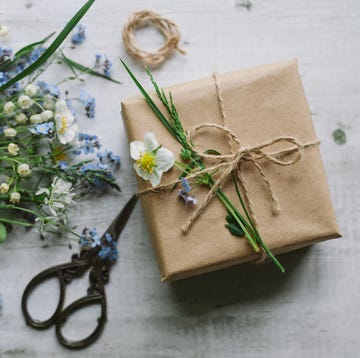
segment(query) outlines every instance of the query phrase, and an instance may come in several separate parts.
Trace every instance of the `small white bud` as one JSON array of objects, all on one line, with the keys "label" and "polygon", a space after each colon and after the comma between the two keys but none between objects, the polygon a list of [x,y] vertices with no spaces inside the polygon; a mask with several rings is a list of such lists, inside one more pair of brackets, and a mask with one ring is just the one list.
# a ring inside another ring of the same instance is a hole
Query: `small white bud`
[{"label": "small white bud", "polygon": [[9,30],[8,26],[3,25],[1,26],[0,27],[0,36],[3,37],[7,36],[9,31]]},{"label": "small white bud", "polygon": [[17,169],[18,174],[22,177],[26,177],[30,175],[31,174],[31,170],[29,165],[27,164],[20,164]]},{"label": "small white bud", "polygon": [[15,110],[15,104],[13,102],[9,101],[10,102],[6,102],[4,106],[4,113],[8,115],[13,114]]},{"label": "small white bud", "polygon": [[33,114],[35,115],[31,115],[30,118],[30,122],[34,124],[42,123],[43,121],[43,120],[40,114]]},{"label": "small white bud", "polygon": [[13,192],[12,194],[11,192],[10,198],[10,202],[14,204],[19,203],[21,198],[21,194],[18,192]]},{"label": "small white bud", "polygon": [[7,137],[15,137],[17,135],[17,131],[13,128],[6,128],[4,131],[4,135]]},{"label": "small white bud", "polygon": [[27,109],[31,107],[33,103],[33,102],[29,96],[25,95],[21,95],[18,99],[18,102],[19,106],[23,109]]},{"label": "small white bud", "polygon": [[43,122],[51,120],[53,117],[53,112],[50,110],[46,110],[44,111],[40,114],[40,115],[42,119]]},{"label": "small white bud", "polygon": [[15,121],[21,124],[24,123],[26,123],[28,121],[28,117],[23,113],[19,113],[15,118]]},{"label": "small white bud", "polygon": [[4,182],[0,184],[0,193],[2,194],[6,194],[9,190],[9,185],[6,183]]},{"label": "small white bud", "polygon": [[55,101],[54,101],[52,96],[50,94],[46,94],[44,97],[44,101],[43,104],[44,108],[52,110],[55,108]]},{"label": "small white bud", "polygon": [[18,145],[14,143],[10,143],[8,146],[8,151],[11,155],[15,156],[17,155],[19,150],[19,146]]},{"label": "small white bud", "polygon": [[32,97],[36,96],[37,92],[38,94],[39,88],[36,84],[32,83],[28,85],[25,88],[25,94],[31,97]]}]

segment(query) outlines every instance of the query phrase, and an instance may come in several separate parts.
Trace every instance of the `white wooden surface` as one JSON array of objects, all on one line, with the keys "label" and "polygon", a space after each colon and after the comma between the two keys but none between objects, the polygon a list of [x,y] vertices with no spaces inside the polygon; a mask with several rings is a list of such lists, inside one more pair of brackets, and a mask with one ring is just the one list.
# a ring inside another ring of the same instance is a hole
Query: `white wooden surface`
[{"label": "white wooden surface", "polygon": [[[88,38],[77,50],[68,50],[73,57],[91,65],[95,52],[107,53],[114,61],[114,76],[124,82],[120,86],[94,78],[88,79],[86,87],[97,99],[97,120],[86,123],[86,130],[96,132],[107,146],[122,155],[122,167],[117,176],[124,192],[81,203],[74,214],[79,226],[92,225],[104,229],[115,213],[136,189],[120,114],[120,100],[137,92],[116,59],[121,56],[128,62],[142,80],[146,79],[140,65],[129,59],[123,47],[120,34],[127,16],[135,10],[150,9],[162,13],[177,22],[182,32],[182,47],[187,50],[187,57],[176,54],[154,73],[163,86],[211,74],[214,70],[224,71],[297,57],[317,132],[322,142],[322,151],[332,196],[344,238],[324,243],[281,257],[289,271],[282,276],[271,266],[237,267],[173,283],[161,284],[141,209],[137,208],[119,243],[120,259],[111,272],[111,282],[107,288],[109,319],[101,340],[82,352],[70,352],[58,345],[53,329],[38,332],[26,326],[21,313],[20,300],[25,285],[34,274],[50,265],[67,261],[72,253],[64,241],[49,242],[46,249],[35,232],[16,231],[0,249],[0,290],[4,301],[0,316],[0,357],[60,357],[67,356],[108,357],[292,357],[359,357],[360,312],[358,306],[360,291],[360,267],[357,224],[359,214],[360,108],[360,40],[360,2],[356,0],[320,0],[316,1],[254,0],[252,10],[248,11],[235,0],[179,1],[151,0],[98,0],[82,22],[87,26]],[[0,0],[0,23],[10,26],[10,34],[3,43],[18,48],[61,28],[84,1],[80,0]],[[148,48],[157,48],[161,43],[161,36],[152,30],[139,31],[139,42]],[[343,126],[347,135],[347,144],[340,146],[333,141],[332,130]],[[70,288],[69,300],[85,292],[86,284]],[[48,71],[47,79],[59,79],[62,75],[60,68]],[[79,89],[75,83],[68,87],[75,95]],[[81,315],[82,324],[87,325],[87,316]],[[55,298],[56,286],[48,293]]]}]

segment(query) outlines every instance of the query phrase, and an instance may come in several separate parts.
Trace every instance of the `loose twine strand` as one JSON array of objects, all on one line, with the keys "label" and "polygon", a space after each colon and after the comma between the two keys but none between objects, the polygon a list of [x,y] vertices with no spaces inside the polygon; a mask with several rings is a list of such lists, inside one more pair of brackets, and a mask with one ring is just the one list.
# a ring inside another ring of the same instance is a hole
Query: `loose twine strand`
[{"label": "loose twine strand", "polygon": [[[294,165],[303,157],[305,149],[319,144],[318,140],[311,141],[303,144],[299,142],[297,138],[289,136],[280,136],[258,145],[246,147],[242,146],[238,137],[235,132],[226,127],[227,120],[223,98],[217,75],[213,75],[217,92],[217,96],[224,125],[212,123],[203,123],[192,128],[187,135],[187,140],[193,152],[199,157],[205,160],[215,161],[215,165],[195,172],[191,174],[187,175],[187,179],[197,178],[207,173],[221,172],[219,176],[208,192],[203,201],[196,208],[186,222],[181,228],[184,233],[188,231],[196,220],[204,211],[218,190],[233,172],[234,173],[243,190],[245,201],[255,226],[257,226],[257,219],[255,214],[254,205],[249,194],[249,189],[241,170],[241,164],[245,161],[252,163],[265,187],[268,193],[271,205],[272,215],[279,215],[280,211],[280,207],[278,199],[274,192],[272,186],[259,162],[261,160],[269,161],[277,165],[284,166]],[[210,154],[198,151],[193,144],[193,138],[197,132],[204,128],[214,128],[219,130],[226,134],[231,147],[235,144],[237,149],[227,154],[218,155]],[[147,189],[137,193],[140,195],[148,193],[155,193],[167,191],[182,180],[177,180],[170,183]],[[278,143],[293,145],[285,149],[275,151],[270,154],[262,150],[272,146]],[[294,155],[288,160],[282,158],[290,154]],[[261,255],[260,262],[264,259],[266,255]]]},{"label": "loose twine strand", "polygon": [[[170,55],[173,50],[176,50],[183,55],[187,53],[178,46],[180,39],[180,32],[178,26],[170,20],[165,18],[158,14],[147,10],[143,10],[134,13],[129,16],[128,20],[123,29],[122,35],[125,46],[129,54],[136,59],[147,64],[156,65],[161,63]],[[163,34],[165,42],[163,46],[158,50],[154,52],[146,51],[138,47],[134,34],[135,30],[148,24],[152,24]]]}]

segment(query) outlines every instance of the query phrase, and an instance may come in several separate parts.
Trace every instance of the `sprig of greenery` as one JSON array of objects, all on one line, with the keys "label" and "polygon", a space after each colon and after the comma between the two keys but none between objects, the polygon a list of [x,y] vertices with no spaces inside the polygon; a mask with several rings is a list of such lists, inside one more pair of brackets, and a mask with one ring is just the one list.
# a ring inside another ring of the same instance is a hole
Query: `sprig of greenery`
[{"label": "sprig of greenery", "polygon": [[[184,177],[189,172],[193,172],[195,167],[205,170],[205,165],[192,150],[187,140],[186,132],[183,127],[170,92],[168,99],[164,91],[160,89],[149,70],[146,70],[155,89],[157,95],[169,114],[169,120],[161,111],[144,88],[140,83],[124,61],[120,59],[125,69],[136,85],[153,111],[160,120],[177,141],[183,146],[182,154],[187,156],[191,164],[186,167],[180,177]],[[216,190],[216,195],[228,212],[226,219],[227,223],[226,226],[233,235],[245,237],[255,252],[260,252],[259,246],[264,250],[267,255],[275,264],[281,272],[285,272],[284,268],[271,252],[263,241],[252,220],[243,201],[234,174],[233,176],[234,182],[236,190],[240,203],[245,214],[246,218],[239,212],[235,206],[221,189]],[[211,174],[207,172],[207,179],[206,183],[210,189],[215,182]],[[208,152],[214,154],[221,154],[211,148]]]},{"label": "sprig of greenery", "polygon": [[0,93],[2,92],[22,79],[28,76],[41,67],[56,51],[70,33],[93,4],[96,0],[88,0],[71,19],[56,38],[51,44],[37,60],[3,85],[0,88]]},{"label": "sprig of greenery", "polygon": [[[96,71],[91,68],[85,66],[73,60],[68,57],[61,51],[61,52],[58,57],[61,60],[71,69],[74,70],[78,70],[82,73],[86,73],[92,75],[96,77],[100,77],[102,78],[118,84],[122,83],[118,81],[101,73]],[[77,76],[76,72],[75,71],[75,76]]]}]

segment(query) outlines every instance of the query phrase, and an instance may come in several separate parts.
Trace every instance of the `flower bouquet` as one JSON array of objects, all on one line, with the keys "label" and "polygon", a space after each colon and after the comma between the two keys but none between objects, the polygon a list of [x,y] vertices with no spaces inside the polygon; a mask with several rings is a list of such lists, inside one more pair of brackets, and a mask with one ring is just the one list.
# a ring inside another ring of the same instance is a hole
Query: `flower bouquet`
[{"label": "flower bouquet", "polygon": [[[94,66],[90,68],[77,63],[66,56],[60,46],[69,34],[77,27],[71,38],[72,47],[78,45],[85,39],[85,27],[77,24],[95,0],[89,0],[75,15],[51,44],[47,48],[45,44],[54,35],[52,34],[42,40],[26,46],[15,53],[10,49],[0,46],[0,229],[0,242],[4,242],[10,228],[14,225],[29,227],[37,226],[42,235],[49,234],[70,233],[75,236],[96,241],[96,229],[86,230],[80,235],[74,232],[68,219],[69,209],[82,197],[109,187],[120,190],[112,171],[120,166],[120,158],[110,151],[104,150],[97,136],[92,134],[78,132],[78,120],[82,117],[95,118],[95,98],[82,90],[80,96],[71,98],[66,90],[63,94],[59,86],[69,80],[81,79],[82,75],[89,74],[117,82],[110,77],[111,61],[96,54]],[[57,84],[51,84],[39,78],[52,63],[66,64],[74,74]],[[83,116],[78,113],[78,102],[83,108]],[[7,29],[2,26],[3,36]]]}]

